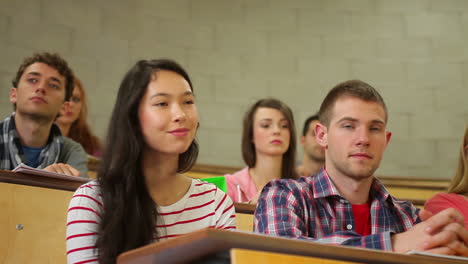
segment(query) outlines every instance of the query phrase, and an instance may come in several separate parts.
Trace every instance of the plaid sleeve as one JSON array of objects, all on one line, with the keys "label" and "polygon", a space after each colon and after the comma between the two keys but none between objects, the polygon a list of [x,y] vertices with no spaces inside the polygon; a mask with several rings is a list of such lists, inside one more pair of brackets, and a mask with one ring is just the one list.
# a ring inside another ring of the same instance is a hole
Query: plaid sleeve
[{"label": "plaid sleeve", "polygon": [[383,232],[366,236],[362,236],[354,232],[345,230],[341,230],[337,232],[331,232],[334,221],[325,207],[315,200],[309,188],[293,181],[288,182],[283,180],[269,182],[264,188],[260,196],[255,213],[254,224],[254,228],[255,232],[276,236],[295,238],[321,243],[342,245],[362,247],[375,249],[392,250],[390,232]]},{"label": "plaid sleeve", "polygon": [[345,240],[338,244],[344,245],[360,247],[372,249],[378,249],[388,251],[392,251],[391,231],[385,232],[363,236],[353,232],[338,232],[329,238],[325,238],[320,241],[326,243],[327,240],[335,238],[339,236],[339,233],[344,233],[342,237]]},{"label": "plaid sleeve", "polygon": [[276,236],[297,237],[307,237],[308,235],[305,218],[303,204],[299,202],[297,198],[293,193],[286,185],[276,181],[274,181],[267,184],[262,191],[258,201],[254,219],[254,230],[257,232]]}]

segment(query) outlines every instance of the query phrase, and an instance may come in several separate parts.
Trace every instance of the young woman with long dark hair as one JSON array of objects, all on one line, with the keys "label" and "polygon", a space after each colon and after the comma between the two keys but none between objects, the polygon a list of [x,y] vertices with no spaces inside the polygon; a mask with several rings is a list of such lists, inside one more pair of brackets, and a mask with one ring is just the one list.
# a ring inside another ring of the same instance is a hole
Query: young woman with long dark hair
[{"label": "young woman with long dark hair", "polygon": [[157,241],[181,235],[206,227],[229,229],[235,228],[235,217],[233,203],[226,194],[211,184],[188,178],[181,174],[190,169],[195,162],[198,154],[198,147],[195,137],[198,125],[198,117],[192,85],[189,77],[182,67],[170,60],[143,60],[136,63],[125,76],[121,84],[111,119],[101,167],[98,172],[98,179],[82,186],[76,191],[70,203],[67,222],[67,257],[69,263],[115,263],[117,256],[121,253]]}]

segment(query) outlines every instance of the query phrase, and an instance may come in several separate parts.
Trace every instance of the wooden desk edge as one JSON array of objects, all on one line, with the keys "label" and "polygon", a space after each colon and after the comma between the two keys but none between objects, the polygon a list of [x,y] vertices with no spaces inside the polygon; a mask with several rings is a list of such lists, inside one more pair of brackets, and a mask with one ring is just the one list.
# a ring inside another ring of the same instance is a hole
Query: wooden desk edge
[{"label": "wooden desk edge", "polygon": [[0,170],[0,182],[31,186],[47,188],[61,190],[70,191],[74,191],[80,186],[87,182],[80,178],[75,181],[71,180],[60,179],[34,175],[3,170]]},{"label": "wooden desk edge", "polygon": [[256,205],[254,204],[238,203],[234,203],[235,211],[236,213],[249,214],[254,214],[256,207]]},{"label": "wooden desk edge", "polygon": [[267,236],[258,234],[232,231],[221,230],[209,228],[201,230],[175,238],[155,243],[123,253],[118,258],[117,264],[152,263],[159,263],[158,261],[165,261],[174,260],[174,262],[185,262],[218,252],[235,248],[290,254],[348,261],[382,264],[388,264],[392,263],[397,264],[430,263],[438,264],[442,261],[452,264],[467,263],[463,261],[433,257],[398,254],[384,251],[333,245],[321,244],[301,240]]}]

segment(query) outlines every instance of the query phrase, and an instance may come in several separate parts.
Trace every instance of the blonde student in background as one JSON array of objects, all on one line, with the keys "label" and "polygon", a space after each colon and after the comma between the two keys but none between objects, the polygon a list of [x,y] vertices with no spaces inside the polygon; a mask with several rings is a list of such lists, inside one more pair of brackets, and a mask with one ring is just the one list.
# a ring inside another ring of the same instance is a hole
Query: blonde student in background
[{"label": "blonde student in background", "polygon": [[447,208],[454,208],[462,214],[465,218],[465,228],[468,229],[468,125],[465,129],[464,139],[461,145],[459,158],[458,165],[455,175],[450,184],[447,193],[441,193],[437,194],[426,202],[425,209],[435,214]]}]

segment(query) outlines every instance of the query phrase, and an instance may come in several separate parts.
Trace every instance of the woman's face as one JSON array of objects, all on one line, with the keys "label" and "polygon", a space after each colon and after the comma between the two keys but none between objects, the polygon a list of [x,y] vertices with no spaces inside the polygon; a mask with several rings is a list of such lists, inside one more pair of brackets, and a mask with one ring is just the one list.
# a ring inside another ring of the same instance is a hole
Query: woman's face
[{"label": "woman's face", "polygon": [[78,119],[81,111],[82,105],[82,95],[80,89],[75,86],[73,90],[72,96],[69,101],[64,103],[59,113],[59,117],[57,118],[56,122],[60,124],[65,124],[70,125]]},{"label": "woman's face", "polygon": [[253,127],[253,141],[257,154],[263,154],[271,156],[282,155],[288,150],[290,142],[290,125],[283,113],[276,109],[263,107],[259,107],[254,114]]},{"label": "woman's face", "polygon": [[170,154],[180,154],[186,151],[195,138],[198,122],[198,115],[194,99],[195,99],[188,82],[180,75],[171,71],[162,70],[156,73],[148,85],[145,94],[140,103],[139,108],[139,118],[141,130],[148,149],[161,153]]}]

